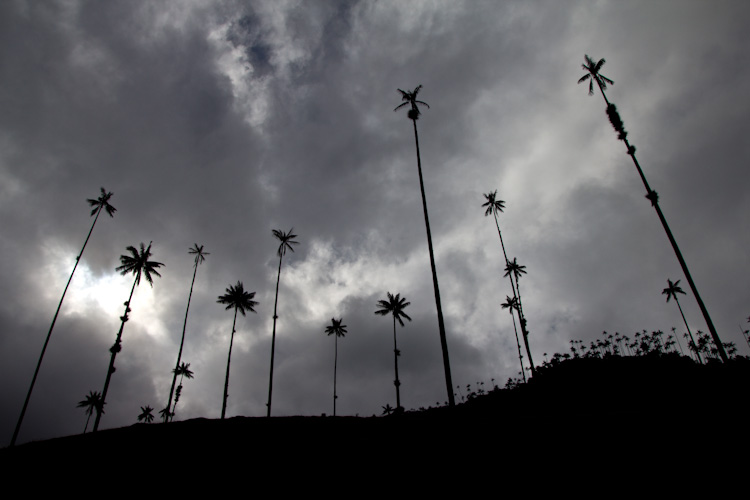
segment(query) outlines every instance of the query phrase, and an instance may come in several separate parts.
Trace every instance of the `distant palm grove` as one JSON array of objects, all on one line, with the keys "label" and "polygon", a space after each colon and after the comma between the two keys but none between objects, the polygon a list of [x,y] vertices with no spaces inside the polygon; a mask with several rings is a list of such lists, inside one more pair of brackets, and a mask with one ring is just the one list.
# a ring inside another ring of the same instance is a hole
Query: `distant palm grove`
[{"label": "distant palm grove", "polygon": [[[667,286],[662,292],[668,303],[673,298],[687,330],[683,333],[674,328],[671,333],[641,331],[631,336],[604,332],[600,338],[587,344],[578,340],[570,340],[570,352],[536,356],[541,365],[534,364],[533,336],[530,327],[535,316],[533,304],[525,310],[520,284],[527,270],[508,249],[512,247],[513,235],[502,235],[501,220],[506,207],[497,190],[487,191],[483,200],[474,200],[478,217],[480,206],[494,221],[500,244],[497,255],[505,271],[503,275],[492,277],[501,289],[497,291],[497,321],[507,321],[506,309],[511,316],[515,341],[514,356],[518,357],[518,377],[509,379],[506,387],[524,384],[539,371],[571,358],[662,355],[687,357],[699,364],[727,362],[738,355],[736,345],[721,341],[659,204],[659,197],[649,184],[635,154],[636,148],[628,140],[624,124],[615,105],[609,101],[604,91],[615,82],[601,74],[604,58],[597,61],[586,55],[582,66],[585,72],[577,83],[588,83],[588,95],[594,95],[594,82],[605,101],[606,115],[633,162],[646,191],[645,197],[655,210],[679,263],[693,298],[701,311],[708,333],[698,330],[693,332],[688,325],[677,295],[687,295],[679,285],[681,280],[667,279]],[[83,432],[96,432],[106,414],[106,401],[112,377],[116,374],[116,357],[127,345],[123,340],[126,324],[138,310],[135,291],[143,278],[152,288],[166,266],[153,259],[153,242],[127,246],[115,271],[123,275],[133,275],[129,295],[124,299],[119,329],[109,350],[109,362],[101,385],[92,379],[91,384],[101,391],[92,390],[76,405],[84,410]],[[445,401],[436,405],[450,407],[484,391],[482,382],[466,386],[465,395],[460,385],[453,385],[445,325],[422,169],[417,122],[429,104],[417,98],[423,86],[419,85],[412,90],[397,89],[402,101],[393,111],[405,109],[413,127],[418,174],[437,320],[436,341],[440,342],[446,388]],[[177,413],[185,382],[197,376],[183,358],[184,346],[192,340],[188,319],[193,292],[205,278],[197,281],[198,269],[210,254],[202,244],[195,243],[187,252],[193,260],[193,271],[186,303],[180,342],[174,366],[163,366],[163,372],[171,375],[171,384],[164,388],[162,403],[157,406],[162,424],[171,422]],[[390,334],[393,338],[395,406],[387,403],[382,407],[384,414],[398,414],[405,411],[401,398],[399,371],[400,352],[397,340],[397,323],[402,328],[413,319],[404,311],[410,304],[401,294],[383,290],[373,290],[385,298],[374,304],[376,315],[391,317],[392,326],[383,324],[382,350],[390,350]],[[241,280],[230,284],[216,302],[232,313],[232,320],[224,381],[216,380],[217,406],[220,381],[223,391],[220,414],[225,419],[229,395],[231,358],[235,335],[243,335],[246,312],[256,313],[255,291],[249,292]],[[38,375],[52,376],[41,372],[42,362],[66,294],[102,212],[113,218],[116,210],[111,204],[113,194],[102,187],[99,197],[87,199],[93,219],[51,322],[10,445],[16,444]],[[292,230],[273,229],[270,235],[280,243],[276,254],[279,260],[272,316],[269,303],[264,310],[272,319],[266,416],[272,415],[273,380],[277,332],[283,337],[287,334],[282,323],[277,324],[284,301],[278,294],[284,257],[292,255],[298,242]],[[337,380],[339,338],[344,339],[348,331],[337,311],[329,311],[332,317],[330,325],[320,325],[326,334],[334,337],[334,360],[332,385],[332,415],[337,416],[337,384],[348,382]],[[133,419],[146,424],[154,422],[154,408],[142,401],[133,401]],[[747,330],[742,335],[750,343]],[[242,396],[239,389],[234,397]],[[404,360],[413,354],[405,353]]]}]

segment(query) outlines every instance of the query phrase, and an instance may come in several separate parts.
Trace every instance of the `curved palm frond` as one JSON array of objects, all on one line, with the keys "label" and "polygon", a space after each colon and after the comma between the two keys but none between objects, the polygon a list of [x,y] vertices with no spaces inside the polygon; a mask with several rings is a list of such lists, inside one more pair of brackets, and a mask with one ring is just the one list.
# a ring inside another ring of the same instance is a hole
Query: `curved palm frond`
[{"label": "curved palm frond", "polygon": [[273,235],[280,240],[280,245],[276,254],[281,257],[281,256],[285,255],[287,249],[293,252],[294,250],[293,245],[299,244],[299,242],[293,240],[298,236],[292,233],[293,229],[285,233],[283,231],[277,230],[272,230]]},{"label": "curved palm frond", "polygon": [[514,258],[513,261],[508,261],[507,265],[506,265],[504,277],[508,277],[510,273],[512,273],[517,281],[522,274],[527,274],[525,270],[526,266],[519,265],[517,262],[517,258]]},{"label": "curved palm frond", "polygon": [[146,281],[153,287],[153,279],[152,274],[162,277],[156,269],[163,266],[163,263],[148,260],[151,256],[151,242],[147,248],[141,243],[139,252],[134,246],[128,246],[127,249],[132,255],[120,255],[121,266],[116,267],[116,271],[124,275],[131,273],[135,275],[135,284],[139,285],[141,277],[145,276]]},{"label": "curved palm frond", "polygon": [[338,337],[344,337],[347,332],[347,325],[342,325],[343,318],[337,320],[334,318],[332,318],[332,324],[326,327],[325,331],[329,336],[334,334]]},{"label": "curved palm frond", "polygon": [[191,379],[194,377],[194,372],[189,369],[190,363],[183,363],[179,367],[173,370],[176,375],[184,377]]},{"label": "curved palm frond", "polygon": [[108,192],[101,186],[101,195],[96,199],[87,199],[87,201],[92,208],[91,215],[93,217],[98,211],[105,210],[112,218],[117,209],[108,203],[113,194],[112,192]]},{"label": "curved palm frond", "polygon": [[593,95],[593,83],[596,82],[600,87],[602,91],[607,89],[607,84],[613,85],[614,83],[612,80],[600,74],[600,70],[606,61],[602,57],[596,64],[590,56],[585,55],[585,63],[581,65],[584,70],[588,71],[588,73],[581,77],[578,81],[579,84],[588,80],[590,84],[589,87],[589,95]]},{"label": "curved palm frond", "polygon": [[393,295],[389,292],[387,292],[388,300],[380,300],[377,304],[381,309],[375,311],[375,314],[385,316],[391,314],[399,322],[401,326],[404,326],[404,322],[401,318],[405,318],[411,322],[411,318],[402,310],[411,304],[409,302],[405,302],[405,298],[400,298],[400,294]]},{"label": "curved palm frond", "polygon": [[151,406],[147,406],[145,407],[141,407],[141,414],[137,417],[137,421],[140,422],[144,421],[147,423],[151,423],[154,419],[154,415],[152,414],[153,408],[149,407]]},{"label": "curved palm frond", "polygon": [[103,404],[100,392],[90,391],[89,395],[87,395],[85,400],[80,401],[77,405],[77,407],[82,408],[86,408],[85,413],[90,416],[96,410],[97,412],[104,413],[103,407],[104,403]]},{"label": "curved palm frond", "polygon": [[412,92],[406,91],[400,89],[396,89],[401,93],[403,102],[393,110],[396,111],[406,106],[410,106],[408,117],[416,121],[421,113],[417,105],[424,105],[429,109],[430,107],[427,103],[416,99],[419,92],[423,85],[418,85]]},{"label": "curved palm frond", "polygon": [[195,264],[196,266],[201,263],[205,262],[205,256],[210,255],[210,253],[204,251],[204,246],[202,245],[199,246],[196,242],[193,248],[189,248],[189,254],[195,255]]},{"label": "curved palm frond", "polygon": [[226,294],[218,297],[217,303],[228,305],[225,309],[230,309],[234,308],[244,316],[246,311],[256,312],[254,307],[258,305],[258,302],[254,301],[255,292],[245,292],[242,282],[238,281],[236,285],[231,285],[226,290]]},{"label": "curved palm frond", "polygon": [[686,294],[682,289],[678,286],[681,280],[677,280],[676,282],[672,283],[670,279],[668,279],[668,287],[662,290],[664,291],[661,293],[667,295],[666,301],[669,302],[670,298],[674,297],[677,301],[677,293]]},{"label": "curved palm frond", "polygon": [[496,191],[489,193],[483,195],[487,201],[481,207],[487,207],[485,212],[485,216],[488,216],[492,214],[496,214],[503,211],[505,207],[505,202],[502,200],[496,200],[497,193],[497,189]]}]

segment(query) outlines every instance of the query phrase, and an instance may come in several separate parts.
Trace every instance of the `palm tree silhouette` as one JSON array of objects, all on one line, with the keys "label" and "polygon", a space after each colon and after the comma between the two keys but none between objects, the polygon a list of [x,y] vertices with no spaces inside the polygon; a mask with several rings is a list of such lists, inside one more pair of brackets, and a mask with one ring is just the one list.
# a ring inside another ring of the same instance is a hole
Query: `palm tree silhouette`
[{"label": "palm tree silhouette", "polygon": [[428,213],[421,164],[421,160],[416,122],[421,113],[417,105],[425,105],[429,110],[429,105],[421,100],[417,100],[417,96],[423,85],[418,85],[412,92],[397,89],[401,94],[403,102],[393,110],[396,111],[407,106],[409,107],[407,116],[413,123],[418,164],[418,172],[424,212],[426,230],[436,304],[440,339],[441,344],[448,397],[449,406],[453,407],[455,404],[452,388],[452,381],[448,349],[444,323],[434,256]]},{"label": "palm tree silhouette", "polygon": [[519,359],[521,366],[521,374],[522,374],[524,383],[526,382],[525,371],[523,364],[523,358],[519,339],[515,320],[515,316],[513,314],[513,310],[518,308],[518,302],[516,297],[512,298],[506,295],[506,302],[500,305],[504,309],[510,309],[510,313],[513,320],[515,335],[517,343],[518,353]]},{"label": "palm tree silhouette", "polygon": [[270,417],[271,413],[273,378],[274,359],[275,351],[276,321],[278,319],[277,310],[279,283],[282,260],[287,250],[294,251],[293,245],[300,244],[293,239],[298,235],[292,234],[293,228],[286,233],[279,230],[272,230],[273,235],[281,242],[276,254],[279,256],[279,263],[276,288],[273,322],[272,343],[269,382],[269,389],[267,407],[267,417]]},{"label": "palm tree silhouette", "polygon": [[176,365],[174,371],[173,379],[169,395],[168,404],[166,408],[171,412],[172,402],[172,397],[174,392],[176,380],[178,374],[177,371],[180,367],[181,357],[185,339],[186,326],[189,310],[192,294],[198,266],[205,261],[205,256],[210,254],[204,251],[203,246],[196,243],[193,248],[189,248],[189,254],[195,255],[194,268],[194,273],[192,278],[190,290],[183,327],[181,342]]},{"label": "palm tree silhouette", "polygon": [[76,258],[74,266],[55,313],[36,367],[21,413],[10,444],[10,448],[14,446],[18,436],[27,408],[40,368],[47,347],[64,299],[75,272],[91,235],[102,210],[107,212],[112,218],[116,210],[109,202],[114,193],[108,192],[102,187],[100,196],[96,199],[87,199],[87,201],[92,208],[91,216],[95,216],[91,227],[80,252]]},{"label": "palm tree silhouette", "polygon": [[151,423],[154,419],[154,415],[152,414],[153,408],[147,406],[145,407],[141,407],[141,414],[137,417],[137,421],[140,422]]},{"label": "palm tree silhouette", "polygon": [[385,316],[392,313],[393,319],[394,351],[395,371],[395,377],[394,384],[396,388],[397,406],[395,411],[399,412],[404,410],[400,403],[400,382],[398,374],[398,359],[400,352],[397,347],[396,332],[396,320],[403,328],[404,324],[402,317],[410,321],[412,319],[403,311],[411,302],[405,302],[405,298],[400,298],[400,294],[393,295],[387,292],[388,300],[380,300],[377,304],[381,309],[375,311],[375,314]]},{"label": "palm tree silhouette", "polygon": [[[110,349],[111,357],[105,380],[104,388],[102,392],[102,402],[106,400],[107,393],[111,377],[115,370],[114,365],[117,353],[121,351],[121,341],[125,323],[129,320],[130,306],[135,287],[139,285],[142,275],[153,288],[153,275],[161,277],[160,273],[155,270],[165,264],[148,260],[151,256],[151,245],[151,241],[147,249],[142,242],[140,245],[140,251],[132,246],[126,247],[131,255],[120,255],[121,266],[118,266],[115,270],[124,276],[131,273],[135,276],[128,300],[124,303],[125,307],[125,311],[121,318],[121,325],[116,337],[115,343]],[[93,432],[97,432],[102,413],[98,413],[95,421]]]},{"label": "palm tree silhouette", "polygon": [[615,105],[609,102],[605,93],[606,85],[615,83],[599,73],[606,60],[602,59],[595,63],[589,56],[585,54],[585,64],[581,65],[588,73],[579,79],[578,84],[590,79],[589,95],[593,95],[593,82],[596,81],[607,106],[606,112],[611,123],[618,133],[618,139],[623,141],[626,146],[628,154],[636,167],[647,193],[645,197],[650,201],[656,212],[664,229],[694,296],[702,313],[719,355],[724,362],[728,362],[728,357],[708,312],[700,296],[684,259],[658,202],[659,195],[651,189],[635,155],[636,149],[627,139],[627,133]]},{"label": "palm tree silhouette", "polygon": [[333,407],[333,416],[336,417],[336,405],[337,395],[336,391],[337,359],[337,341],[338,337],[344,337],[347,332],[347,326],[342,324],[343,318],[338,319],[332,318],[332,324],[326,327],[325,331],[329,336],[333,334],[335,339],[335,350],[334,373],[334,384]]},{"label": "palm tree silhouette", "polygon": [[517,310],[527,353],[529,360],[532,373],[532,377],[535,373],[535,366],[531,355],[528,338],[527,322],[523,310],[520,291],[520,285],[519,280],[522,274],[526,274],[525,270],[526,266],[519,265],[516,258],[514,257],[513,261],[508,261],[505,269],[506,273],[503,276],[508,276],[512,275],[515,279],[514,295],[517,297]]},{"label": "palm tree silhouette", "polygon": [[175,378],[179,375],[180,377],[180,382],[175,394],[174,406],[170,409],[170,421],[173,420],[176,411],[176,407],[178,403],[183,387],[182,383],[184,376],[191,380],[195,374],[189,369],[190,363],[183,363],[173,370]]},{"label": "palm tree silhouette", "polygon": [[[691,331],[688,325],[685,317],[680,305],[677,294],[686,294],[679,286],[680,279],[673,283],[669,278],[668,281],[668,287],[662,290],[662,294],[667,295],[666,302],[669,302],[670,298],[674,298],[686,327],[691,340],[695,346],[695,342]],[[700,363],[703,364],[700,354],[696,351],[697,356]]]},{"label": "palm tree silhouette", "polygon": [[253,300],[256,292],[245,292],[242,282],[238,281],[236,285],[231,285],[226,290],[225,295],[219,296],[217,301],[218,303],[227,305],[226,310],[234,308],[234,317],[229,350],[222,406],[221,419],[225,418],[227,400],[228,396],[228,388],[230,369],[231,357],[237,314],[238,310],[244,317],[246,314],[246,310],[256,313],[254,308],[259,303]]},{"label": "palm tree silhouette", "polygon": [[105,403],[104,403],[100,393],[94,391],[90,391],[89,395],[87,395],[85,400],[80,401],[77,405],[77,407],[86,408],[85,413],[87,414],[87,418],[84,430],[84,435],[87,430],[90,418],[95,410],[97,414],[104,413],[103,407]]}]

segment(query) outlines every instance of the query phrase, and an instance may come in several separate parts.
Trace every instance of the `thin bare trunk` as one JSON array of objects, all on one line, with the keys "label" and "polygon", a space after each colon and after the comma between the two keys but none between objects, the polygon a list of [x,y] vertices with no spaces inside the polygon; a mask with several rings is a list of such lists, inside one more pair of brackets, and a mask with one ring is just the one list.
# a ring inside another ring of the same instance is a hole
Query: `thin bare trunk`
[{"label": "thin bare trunk", "polygon": [[394,349],[395,371],[395,378],[394,383],[396,390],[397,404],[396,408],[398,412],[401,407],[400,400],[400,382],[398,372],[398,362],[399,352],[397,348],[396,333],[396,319],[395,314],[393,320],[394,344]]},{"label": "thin bare trunk", "polygon": [[278,317],[277,312],[278,294],[280,278],[280,273],[282,262],[283,254],[280,254],[279,266],[278,271],[276,289],[273,322],[272,343],[269,382],[269,389],[267,407],[267,417],[271,416],[272,393],[273,381],[273,373],[274,363],[275,347],[276,321]]},{"label": "thin bare trunk", "polygon": [[237,312],[237,306],[235,309],[233,324],[230,340],[230,344],[228,356],[227,367],[224,390],[221,417],[222,421],[225,417],[228,395],[228,388],[230,371],[231,357],[233,342],[233,338],[235,331]]},{"label": "thin bare trunk", "polygon": [[186,327],[191,299],[195,280],[197,272],[198,263],[196,259],[194,273],[192,279],[190,291],[184,321],[180,347],[177,360],[175,367],[173,378],[168,400],[167,411],[171,413],[172,399],[176,382],[177,373],[180,363],[185,339]]}]

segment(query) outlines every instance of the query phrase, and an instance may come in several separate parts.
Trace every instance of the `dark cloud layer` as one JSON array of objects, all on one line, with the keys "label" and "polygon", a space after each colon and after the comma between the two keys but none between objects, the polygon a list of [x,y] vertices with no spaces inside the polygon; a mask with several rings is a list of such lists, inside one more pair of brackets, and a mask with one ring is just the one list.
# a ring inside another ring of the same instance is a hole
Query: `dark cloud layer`
[{"label": "dark cloud layer", "polygon": [[[153,241],[154,259],[165,264],[152,289],[145,282],[136,290],[102,424],[105,428],[133,424],[141,406],[165,407],[194,264],[187,248],[198,242],[211,253],[196,275],[183,358],[193,369],[175,418],[219,417],[232,317],[215,299],[238,280],[256,294],[257,312],[237,319],[227,415],[265,415],[278,244],[270,230],[294,228],[301,244],[284,258],[280,285],[273,409],[275,415],[331,413],[334,340],[323,331],[333,317],[343,317],[349,332],[339,343],[339,413],[371,415],[394,403],[391,322],[372,313],[388,291],[406,296],[413,321],[398,329],[402,401],[410,409],[447,400],[417,175],[413,131],[405,112],[394,113],[402,90],[424,84],[420,97],[431,105],[417,124],[455,386],[518,377],[519,365],[511,320],[499,304],[510,294],[494,222],[482,212],[483,194],[497,189],[507,208],[499,219],[509,255],[528,267],[521,284],[535,361],[568,348],[570,339],[595,340],[602,332],[682,329],[678,310],[660,294],[668,278],[687,284],[630,159],[606,119],[603,100],[578,84],[584,54],[608,60],[601,72],[615,81],[607,96],[615,102],[721,336],[749,354],[738,327],[748,318],[750,299],[743,278],[748,269],[749,223],[747,120],[747,7],[737,2],[553,2],[325,2],[120,2],[0,3],[0,209],[3,225],[0,307],[1,427],[10,439],[54,310],[91,221],[85,199],[98,196],[100,185],[113,192],[114,218],[100,218],[64,303],[21,431],[21,442],[81,432],[86,416],[75,405],[91,390],[100,390],[131,279],[113,272],[127,246]],[[691,295],[681,300],[692,328],[707,329]]]}]

